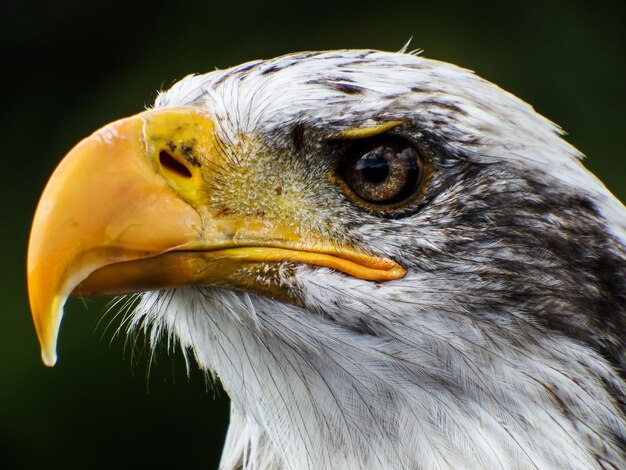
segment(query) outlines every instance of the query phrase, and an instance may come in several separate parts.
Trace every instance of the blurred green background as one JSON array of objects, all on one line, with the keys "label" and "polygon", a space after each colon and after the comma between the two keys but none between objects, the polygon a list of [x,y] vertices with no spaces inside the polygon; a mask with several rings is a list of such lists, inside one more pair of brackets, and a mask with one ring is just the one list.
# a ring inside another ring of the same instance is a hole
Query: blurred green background
[{"label": "blurred green background", "polygon": [[151,365],[139,348],[124,347],[124,335],[111,339],[120,322],[110,313],[100,322],[105,302],[70,300],[60,337],[58,365],[53,370],[42,366],[28,307],[25,283],[25,254],[30,223],[41,189],[60,158],[79,140],[109,121],[138,112],[155,98],[155,92],[184,76],[299,50],[342,48],[373,48],[396,51],[412,36],[411,47],[424,49],[424,56],[460,64],[522,97],[569,133],[568,140],[589,156],[587,164],[620,199],[626,199],[625,128],[625,5],[624,1],[483,1],[341,2],[249,1],[227,2],[93,1],[61,0],[42,2],[5,0],[2,4],[1,134],[5,147],[2,159],[2,248],[0,338],[0,468],[216,468],[228,418],[228,400],[218,387],[207,386],[199,373],[192,369],[189,379],[180,355],[159,355]]}]

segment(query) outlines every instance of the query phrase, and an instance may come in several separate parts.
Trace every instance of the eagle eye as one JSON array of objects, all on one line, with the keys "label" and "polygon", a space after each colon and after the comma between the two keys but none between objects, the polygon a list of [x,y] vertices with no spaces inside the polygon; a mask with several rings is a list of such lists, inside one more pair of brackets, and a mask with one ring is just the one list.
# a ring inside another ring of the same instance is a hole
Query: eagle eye
[{"label": "eagle eye", "polygon": [[409,142],[394,136],[380,136],[372,138],[363,139],[349,148],[342,161],[340,169],[340,173],[345,183],[354,195],[365,202],[377,206],[386,206],[395,204],[406,200],[416,193],[423,179],[423,163],[421,157],[417,151]]}]

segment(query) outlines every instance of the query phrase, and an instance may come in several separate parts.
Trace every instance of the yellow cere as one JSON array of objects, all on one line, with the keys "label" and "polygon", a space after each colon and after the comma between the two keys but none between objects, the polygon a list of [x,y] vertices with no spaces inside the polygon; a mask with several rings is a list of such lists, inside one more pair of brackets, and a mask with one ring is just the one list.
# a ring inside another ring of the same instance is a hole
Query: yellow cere
[{"label": "yellow cere", "polygon": [[147,147],[147,153],[153,160],[158,172],[170,183],[180,196],[193,206],[197,208],[206,202],[201,194],[202,186],[202,167],[211,166],[211,163],[220,158],[218,148],[216,144],[215,126],[209,115],[196,108],[170,108],[162,110],[155,110],[144,115],[144,137]]}]

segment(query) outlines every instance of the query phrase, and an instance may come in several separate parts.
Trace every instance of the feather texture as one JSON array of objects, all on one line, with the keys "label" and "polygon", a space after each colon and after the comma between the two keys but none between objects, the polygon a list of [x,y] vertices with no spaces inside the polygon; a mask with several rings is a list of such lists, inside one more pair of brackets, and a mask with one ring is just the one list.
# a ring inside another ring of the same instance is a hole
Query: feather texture
[{"label": "feather texture", "polygon": [[[408,54],[367,51],[335,51],[295,54],[184,79],[158,97],[155,107],[197,105],[212,113],[221,140],[231,148],[234,172],[252,179],[214,183],[216,196],[233,212],[244,214],[266,209],[257,181],[272,180],[314,209],[300,215],[311,226],[337,240],[349,240],[371,252],[394,258],[409,270],[403,279],[384,283],[365,282],[329,269],[285,263],[275,272],[258,272],[258,282],[276,282],[299,300],[297,306],[236,290],[197,287],[144,295],[131,320],[131,328],[148,330],[151,343],[178,341],[203,370],[216,374],[232,400],[231,423],[222,461],[223,469],[511,468],[582,469],[626,467],[625,369],[625,274],[626,210],[581,163],[581,154],[562,139],[560,129],[517,98],[462,68]],[[417,143],[431,157],[435,172],[421,203],[399,218],[386,218],[358,208],[323,177],[336,159],[323,136],[391,120],[409,123],[397,132]],[[303,142],[293,143],[294,126],[300,126]]]}]

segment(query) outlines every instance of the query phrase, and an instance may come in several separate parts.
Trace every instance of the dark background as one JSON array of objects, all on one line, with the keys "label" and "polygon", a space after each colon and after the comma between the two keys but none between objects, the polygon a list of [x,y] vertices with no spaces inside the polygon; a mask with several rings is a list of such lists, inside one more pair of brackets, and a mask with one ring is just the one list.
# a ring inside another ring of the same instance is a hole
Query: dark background
[{"label": "dark background", "polygon": [[57,162],[76,142],[109,121],[138,112],[153,100],[157,89],[166,88],[180,77],[299,50],[343,48],[373,48],[396,51],[412,36],[411,47],[424,49],[424,56],[463,65],[525,99],[569,132],[568,140],[589,156],[587,164],[620,199],[626,199],[625,127],[625,3],[621,1],[436,1],[338,3],[283,1],[172,2],[117,0],[96,1],[60,0],[44,2],[2,2],[0,111],[2,206],[0,308],[0,468],[216,468],[227,424],[228,400],[218,387],[207,386],[201,374],[192,369],[189,379],[180,355],[159,355],[151,365],[140,347],[124,346],[124,335],[111,339],[120,322],[112,313],[103,316],[105,302],[70,300],[60,337],[58,366],[46,369],[39,360],[39,349],[29,313],[25,283],[25,255],[30,222],[41,190]]}]

